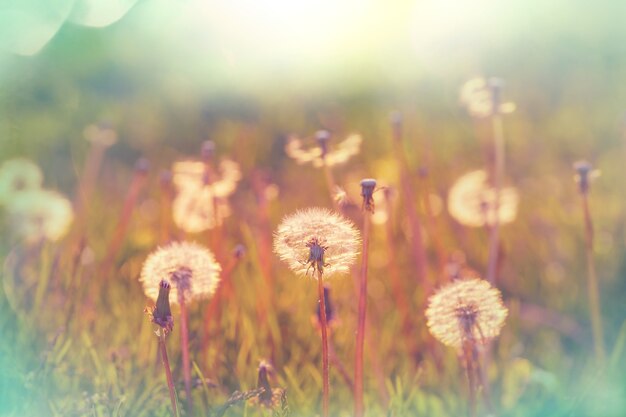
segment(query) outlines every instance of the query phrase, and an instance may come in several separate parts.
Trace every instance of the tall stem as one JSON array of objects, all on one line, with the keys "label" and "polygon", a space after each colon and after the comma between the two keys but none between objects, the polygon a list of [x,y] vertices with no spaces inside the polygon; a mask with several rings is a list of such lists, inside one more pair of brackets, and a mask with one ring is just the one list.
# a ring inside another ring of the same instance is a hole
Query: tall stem
[{"label": "tall stem", "polygon": [[364,413],[363,392],[363,362],[364,344],[367,298],[367,281],[368,253],[370,226],[369,212],[365,210],[364,215],[363,248],[361,272],[359,290],[358,313],[358,321],[356,339],[354,391],[354,409],[355,417],[362,417]]},{"label": "tall stem", "polygon": [[167,383],[169,391],[171,404],[172,408],[172,412],[174,417],[178,417],[176,395],[175,389],[166,348],[165,337],[165,333],[164,329],[159,329],[159,346],[161,353],[161,357],[162,361],[165,371]]},{"label": "tall stem", "polygon": [[326,161],[323,157],[323,167],[324,175],[330,198],[334,208],[340,212],[342,211],[335,197],[335,193],[337,189],[336,180],[335,182],[334,176],[330,167]]},{"label": "tall stem", "polygon": [[463,343],[463,356],[464,358],[469,391],[468,394],[468,417],[474,417],[476,414],[476,386],[474,362],[474,349],[472,340],[465,340]]},{"label": "tall stem", "polygon": [[582,193],[582,202],[585,226],[586,244],[587,270],[587,287],[589,298],[589,304],[596,357],[600,365],[603,365],[605,360],[605,354],[603,338],[602,320],[600,308],[600,302],[595,264],[593,253],[593,225],[590,213],[587,193]]},{"label": "tall stem", "polygon": [[322,341],[322,363],[323,385],[322,414],[323,417],[329,417],[329,350],[327,328],[326,306],[323,281],[323,272],[317,269],[319,301],[320,305],[320,314]]},{"label": "tall stem", "polygon": [[191,392],[191,373],[189,353],[188,317],[185,299],[184,292],[179,287],[179,301],[181,312],[181,339],[182,349],[183,371],[185,390],[187,401],[188,414],[192,416],[193,402]]},{"label": "tall stem", "polygon": [[421,222],[418,216],[413,189],[411,183],[411,176],[402,143],[403,129],[402,122],[399,114],[394,114],[392,129],[394,153],[399,166],[401,189],[404,204],[408,218],[411,231],[410,243],[411,245],[411,254],[416,266],[416,274],[418,278],[419,284],[423,286],[423,293],[427,295],[430,291],[430,283],[427,276],[428,264],[426,252],[422,238],[423,230]]},{"label": "tall stem", "polygon": [[498,264],[499,245],[500,207],[500,200],[502,185],[502,180],[504,173],[505,160],[504,141],[502,119],[500,113],[495,113],[492,117],[492,127],[494,139],[495,157],[494,182],[495,192],[495,198],[493,210],[494,216],[490,231],[489,246],[489,254],[487,276],[488,281],[493,284],[495,282]]},{"label": "tall stem", "polygon": [[406,292],[401,280],[397,257],[397,248],[395,242],[393,230],[392,207],[390,192],[385,189],[385,200],[389,217],[385,224],[385,231],[390,281],[391,281],[392,293],[394,297],[396,306],[400,314],[402,325],[402,332],[407,350],[411,357],[416,353],[416,348],[413,340],[411,318],[409,304],[407,297]]}]

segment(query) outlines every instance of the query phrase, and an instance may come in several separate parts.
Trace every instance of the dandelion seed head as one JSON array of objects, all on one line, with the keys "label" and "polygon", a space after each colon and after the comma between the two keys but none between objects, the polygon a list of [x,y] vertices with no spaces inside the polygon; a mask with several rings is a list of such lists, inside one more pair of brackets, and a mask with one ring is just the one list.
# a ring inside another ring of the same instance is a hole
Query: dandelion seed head
[{"label": "dandelion seed head", "polygon": [[323,208],[308,208],[297,212],[284,218],[278,227],[274,237],[274,251],[295,273],[305,275],[320,268],[325,277],[340,273],[346,273],[357,258],[360,239],[359,233],[353,223],[337,213]]},{"label": "dandelion seed head", "polygon": [[[450,190],[448,198],[448,209],[451,216],[461,224],[472,227],[478,227],[495,224],[496,218],[496,190],[487,184],[487,173],[481,169],[464,175],[457,180]],[[514,221],[517,215],[519,196],[517,190],[512,187],[503,187],[500,191],[497,213],[499,224],[505,224]]]},{"label": "dandelion seed head", "polygon": [[483,279],[472,278],[455,281],[442,287],[430,297],[426,313],[427,325],[431,334],[445,345],[460,348],[465,340],[472,339],[479,343],[484,343],[498,336],[508,314],[507,308],[503,305],[500,292]]},{"label": "dandelion seed head", "polygon": [[43,180],[43,175],[39,167],[30,160],[22,158],[16,158],[4,162],[0,168],[0,204],[3,204],[10,200],[16,193],[27,190],[37,189],[41,187]]},{"label": "dandelion seed head", "polygon": [[[342,164],[346,162],[353,156],[357,155],[360,151],[362,137],[357,134],[352,134],[332,148],[326,139],[320,142],[319,137],[325,137],[318,134],[316,145],[306,148],[302,140],[293,136],[289,138],[285,147],[286,154],[300,164],[312,163],[313,167],[320,168],[325,165],[332,166]],[[319,144],[323,142],[323,147]]]},{"label": "dandelion seed head", "polygon": [[203,187],[195,190],[186,190],[178,193],[175,198],[172,204],[172,209],[173,219],[176,226],[188,233],[198,233],[203,231],[212,229],[222,224],[224,219],[230,215],[230,207],[227,201],[214,195],[212,187]]},{"label": "dandelion seed head", "polygon": [[15,234],[29,244],[36,243],[42,240],[56,241],[65,236],[74,218],[73,210],[69,200],[57,192],[39,189],[34,189],[16,193],[7,205],[7,211],[10,223],[14,230]]},{"label": "dandelion seed head", "polygon": [[117,142],[118,137],[117,133],[111,126],[106,123],[101,123],[99,124],[93,124],[88,126],[84,129],[83,134],[86,140],[94,144],[96,144],[106,148],[111,146]]},{"label": "dandelion seed head", "polygon": [[501,114],[514,112],[516,104],[509,102],[502,103],[500,96],[503,83],[501,79],[493,78],[487,80],[483,78],[475,78],[467,81],[461,88],[459,98],[460,103],[467,108],[468,112],[472,117],[481,118],[485,118],[497,113]]},{"label": "dandelion seed head", "polygon": [[237,185],[241,178],[241,172],[237,163],[229,159],[223,159],[219,165],[219,175],[215,175],[215,178],[207,178],[207,165],[201,161],[188,160],[175,162],[172,168],[172,180],[174,185],[180,192],[189,191],[196,191],[202,188],[210,188],[210,193],[218,197],[229,197],[236,189]]},{"label": "dandelion seed head", "polygon": [[199,298],[206,298],[211,296],[215,291],[219,282],[219,274],[222,268],[217,262],[212,252],[198,244],[189,242],[173,242],[158,249],[148,256],[142,268],[140,278],[145,294],[153,300],[157,300],[160,281],[166,280],[172,283],[170,294],[172,303],[179,303],[179,298],[181,291],[187,301]]}]

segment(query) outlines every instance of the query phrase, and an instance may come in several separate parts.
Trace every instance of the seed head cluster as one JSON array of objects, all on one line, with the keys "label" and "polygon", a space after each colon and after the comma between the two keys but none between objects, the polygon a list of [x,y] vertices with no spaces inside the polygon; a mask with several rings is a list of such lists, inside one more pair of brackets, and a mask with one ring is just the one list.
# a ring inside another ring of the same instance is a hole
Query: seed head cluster
[{"label": "seed head cluster", "polygon": [[426,312],[427,324],[432,335],[445,345],[460,348],[465,340],[472,340],[483,343],[498,336],[508,313],[507,308],[503,305],[500,292],[485,280],[473,278],[453,282],[441,288],[429,298],[429,304]]},{"label": "seed head cluster", "polygon": [[338,273],[348,272],[350,267],[356,260],[360,241],[360,235],[353,223],[339,214],[323,208],[308,208],[297,212],[284,218],[277,230],[274,237],[274,251],[295,273],[305,275],[311,274],[315,276],[314,271],[322,271],[325,277]]},{"label": "seed head cluster", "polygon": [[172,303],[177,304],[182,293],[188,301],[198,298],[210,297],[215,291],[219,282],[219,274],[222,268],[216,261],[212,252],[196,243],[186,242],[174,242],[158,249],[147,257],[141,272],[140,278],[145,294],[153,300],[157,299],[161,280],[165,280],[172,283],[170,293]]}]

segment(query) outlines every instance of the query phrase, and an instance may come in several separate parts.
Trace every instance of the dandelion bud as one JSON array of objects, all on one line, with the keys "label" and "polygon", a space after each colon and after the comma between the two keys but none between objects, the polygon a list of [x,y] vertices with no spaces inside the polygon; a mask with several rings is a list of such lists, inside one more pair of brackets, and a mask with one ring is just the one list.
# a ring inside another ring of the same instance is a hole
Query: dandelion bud
[{"label": "dandelion bud", "polygon": [[261,403],[271,402],[272,394],[272,390],[269,382],[268,371],[271,370],[271,365],[267,362],[263,360],[259,366],[258,373],[258,377],[257,388],[262,388],[264,391],[260,393],[258,397]]},{"label": "dandelion bud", "polygon": [[171,187],[172,181],[172,172],[168,170],[161,170],[160,174],[159,175],[159,181],[162,187],[167,188]]},{"label": "dandelion bud", "polygon": [[147,158],[141,157],[135,162],[134,169],[136,173],[141,174],[147,174],[149,170],[149,162]]},{"label": "dandelion bud", "polygon": [[328,143],[331,137],[330,132],[326,130],[320,130],[315,133],[315,138],[321,150],[321,158],[325,157],[328,151]]},{"label": "dandelion bud", "polygon": [[83,134],[86,140],[96,145],[98,145],[104,148],[108,148],[117,142],[118,137],[117,133],[110,122],[100,122],[100,123],[87,126],[84,131]]},{"label": "dandelion bud", "polygon": [[360,182],[361,188],[361,196],[363,197],[363,201],[362,208],[373,213],[374,211],[374,205],[373,194],[375,190],[376,186],[376,179],[364,179]]},{"label": "dandelion bud", "polygon": [[201,150],[201,158],[206,161],[210,160],[214,155],[216,146],[214,141],[210,140],[207,140],[202,143]]},{"label": "dandelion bud", "polygon": [[394,134],[394,138],[399,139],[400,140],[403,121],[403,117],[401,112],[399,111],[393,111],[390,115],[390,121]]},{"label": "dandelion bud", "polygon": [[574,163],[574,168],[577,173],[575,177],[576,182],[578,183],[581,194],[587,194],[589,190],[590,182],[595,178],[600,175],[599,170],[593,170],[591,164],[586,161],[582,160]]},{"label": "dandelion bud", "polygon": [[163,328],[167,332],[171,332],[173,329],[173,320],[170,307],[169,296],[171,288],[170,284],[166,280],[162,280],[159,285],[159,291],[155,307],[152,312],[152,322]]},{"label": "dandelion bud", "polygon": [[246,249],[244,245],[243,244],[239,244],[237,245],[236,245],[233,251],[233,254],[235,258],[239,260],[245,256],[246,252]]},{"label": "dandelion bud", "polygon": [[[329,325],[335,317],[334,307],[332,302],[330,298],[330,289],[328,286],[324,286],[323,292],[324,290],[325,308],[326,318]],[[318,320],[321,324],[321,314],[320,305],[318,304],[316,308],[316,312]]]}]

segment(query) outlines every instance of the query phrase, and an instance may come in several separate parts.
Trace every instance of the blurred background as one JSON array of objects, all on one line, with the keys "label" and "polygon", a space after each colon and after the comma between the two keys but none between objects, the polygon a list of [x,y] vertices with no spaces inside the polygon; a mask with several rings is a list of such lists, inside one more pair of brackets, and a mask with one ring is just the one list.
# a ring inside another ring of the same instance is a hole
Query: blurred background
[{"label": "blurred background", "polygon": [[[29,158],[42,169],[44,185],[76,201],[92,145],[86,139],[88,125],[106,126],[116,132],[117,142],[107,149],[87,208],[66,239],[32,250],[20,249],[4,210],[0,256],[5,262],[19,250],[29,267],[25,274],[42,276],[57,268],[61,277],[47,287],[52,301],[44,312],[25,301],[35,288],[23,288],[24,300],[13,301],[5,288],[0,296],[0,414],[14,416],[79,415],[167,415],[168,400],[161,368],[155,367],[156,341],[142,308],[149,303],[136,279],[147,255],[161,243],[162,172],[178,159],[200,159],[202,142],[214,140],[216,160],[228,158],[238,162],[242,177],[219,235],[173,233],[180,237],[206,242],[225,264],[238,243],[248,251],[231,276],[239,300],[215,322],[210,338],[222,340],[197,357],[200,369],[214,384],[205,398],[225,400],[231,391],[254,388],[258,361],[270,357],[276,369],[274,384],[287,388],[293,415],[313,415],[319,400],[319,337],[311,323],[316,301],[314,284],[291,274],[266,248],[272,232],[282,217],[301,207],[333,205],[321,170],[292,161],[284,152],[289,135],[311,137],[318,129],[328,129],[338,141],[355,132],[363,137],[360,153],[334,170],[338,184],[358,200],[360,178],[375,177],[383,184],[399,187],[399,165],[392,148],[390,111],[401,111],[406,125],[403,146],[420,216],[427,217],[418,172],[427,169],[430,186],[442,209],[436,217],[439,229],[424,234],[430,262],[436,264],[434,232],[448,253],[462,252],[468,266],[484,272],[488,248],[486,231],[461,226],[446,211],[447,192],[459,176],[494,163],[489,125],[472,119],[458,99],[462,83],[479,75],[504,79],[503,99],[516,103],[516,111],[504,117],[507,162],[505,184],[516,187],[520,197],[517,220],[502,227],[503,267],[499,287],[511,311],[489,372],[501,416],[626,416],[626,388],[624,358],[626,303],[626,192],[623,169],[626,153],[626,2],[443,0],[438,1],[134,0],[0,0],[0,162],[18,157]],[[394,337],[401,328],[386,275],[389,260],[384,220],[374,227],[371,254],[371,324],[381,336],[366,385],[370,415],[457,415],[464,406],[464,377],[453,350],[437,344],[443,369],[414,359]],[[587,300],[583,218],[572,164],[584,158],[602,172],[591,187],[590,202],[596,235],[595,249],[607,351],[612,357],[612,372],[600,375],[594,371]],[[425,294],[414,282],[403,196],[387,208],[380,193],[376,203],[389,212],[402,277],[415,310],[413,321],[416,340],[430,344],[422,313]],[[352,280],[347,276],[331,282],[343,329],[334,330],[337,354],[351,374],[355,306]],[[149,163],[147,178],[138,193],[109,276],[99,276],[97,264],[104,260],[124,214],[139,157]],[[349,385],[334,373],[331,399],[336,415],[351,415]],[[81,273],[70,272],[77,236],[82,236]],[[192,310],[191,321],[201,328],[205,303]],[[259,412],[239,406],[226,415]],[[269,325],[257,327],[259,310]],[[173,362],[181,353],[172,346]],[[440,282],[431,268],[432,284]],[[351,214],[360,227],[360,214]]]}]

